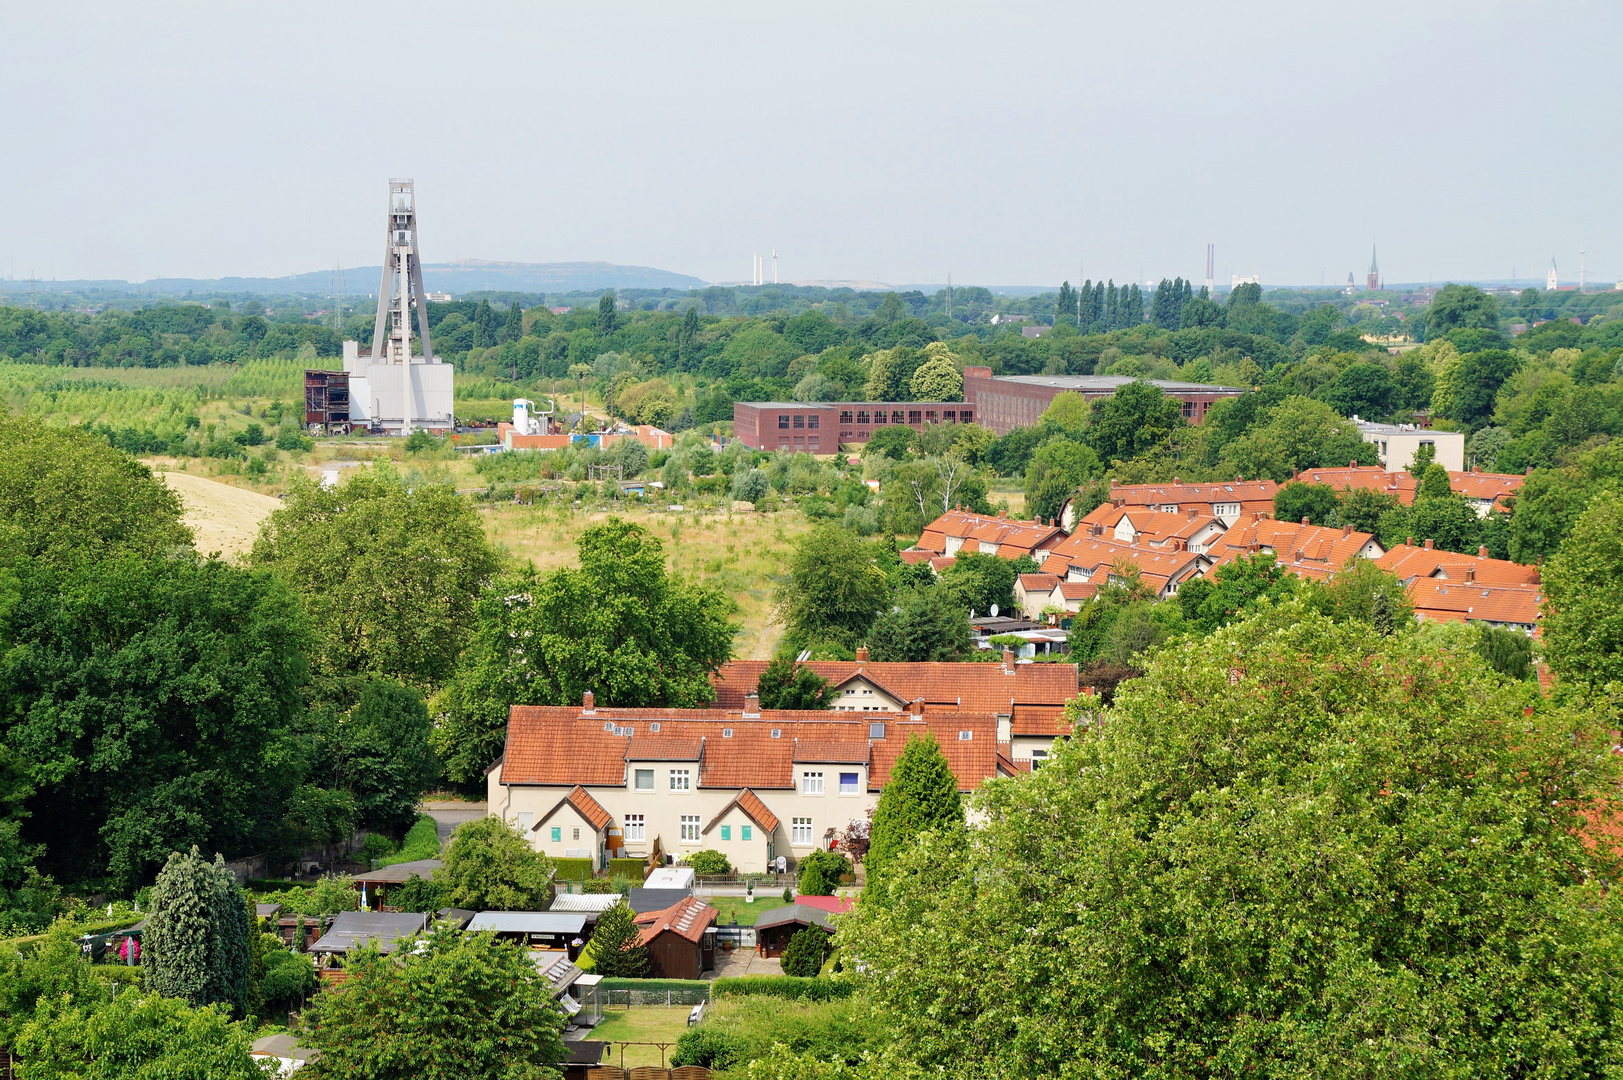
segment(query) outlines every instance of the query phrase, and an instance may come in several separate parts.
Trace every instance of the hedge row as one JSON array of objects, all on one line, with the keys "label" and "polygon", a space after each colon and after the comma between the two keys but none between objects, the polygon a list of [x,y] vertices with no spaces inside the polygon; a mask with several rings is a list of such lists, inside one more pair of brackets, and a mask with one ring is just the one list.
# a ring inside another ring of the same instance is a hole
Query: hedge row
[{"label": "hedge row", "polygon": [[695,991],[706,992],[711,984],[706,980],[663,979],[657,978],[638,979],[633,978],[604,977],[598,987],[604,990],[671,991]]},{"label": "hedge row", "polygon": [[847,979],[802,977],[782,975],[751,975],[739,977],[724,977],[713,980],[713,996],[766,996],[797,1000],[826,1001],[848,997],[856,991],[855,983]]},{"label": "hedge row", "polygon": [[645,860],[637,858],[618,858],[608,860],[607,875],[611,879],[618,876],[625,876],[638,883],[644,880]]},{"label": "hedge row", "polygon": [[560,858],[554,860],[556,869],[555,880],[559,882],[568,881],[577,882],[594,876],[592,864],[593,860],[589,858]]}]

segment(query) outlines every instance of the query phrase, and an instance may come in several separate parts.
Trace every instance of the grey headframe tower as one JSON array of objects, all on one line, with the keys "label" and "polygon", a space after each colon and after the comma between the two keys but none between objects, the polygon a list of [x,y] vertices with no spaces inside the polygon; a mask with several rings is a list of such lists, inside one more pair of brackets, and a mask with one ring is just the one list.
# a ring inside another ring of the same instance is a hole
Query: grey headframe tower
[{"label": "grey headframe tower", "polygon": [[415,210],[414,185],[412,179],[389,179],[389,206],[386,222],[386,243],[373,336],[372,365],[399,365],[401,369],[403,412],[400,431],[403,436],[412,430],[412,312],[416,313],[418,332],[422,341],[422,364],[436,364],[431,342]]}]

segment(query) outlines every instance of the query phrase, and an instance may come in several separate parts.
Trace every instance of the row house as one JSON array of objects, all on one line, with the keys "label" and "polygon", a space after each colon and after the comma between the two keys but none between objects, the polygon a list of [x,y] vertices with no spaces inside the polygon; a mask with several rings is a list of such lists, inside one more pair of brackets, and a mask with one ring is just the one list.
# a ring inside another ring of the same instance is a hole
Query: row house
[{"label": "row house", "polygon": [[1487,547],[1479,547],[1476,556],[1438,550],[1430,539],[1417,546],[1411,537],[1404,544],[1396,546],[1379,558],[1376,564],[1397,576],[1404,584],[1417,618],[1439,621],[1479,621],[1496,627],[1516,629],[1529,634],[1536,632],[1542,598],[1540,568],[1489,557]]},{"label": "row house", "polygon": [[1053,573],[1039,572],[1018,575],[1014,588],[1015,599],[1022,613],[1027,619],[1040,620],[1045,611],[1056,610],[1072,613],[1080,611],[1083,604],[1094,597],[1099,589],[1093,582],[1077,582],[1067,581]]},{"label": "row house", "polygon": [[1378,559],[1385,551],[1372,534],[1355,531],[1349,526],[1338,528],[1311,526],[1305,518],[1299,523],[1282,522],[1269,517],[1236,524],[1207,549],[1215,568],[1240,558],[1264,552],[1274,555],[1279,562],[1298,576],[1326,581],[1356,558]]},{"label": "row house", "polygon": [[[1146,508],[1165,513],[1179,514],[1194,510],[1202,517],[1215,518],[1226,529],[1245,515],[1272,512],[1277,486],[1272,480],[1241,480],[1206,483],[1184,483],[1175,476],[1171,484],[1121,485],[1111,481],[1110,497],[1105,505],[1112,507]],[[1068,501],[1062,509],[1061,522],[1067,530],[1073,529],[1082,517],[1074,512],[1072,503]]]},{"label": "row house", "polygon": [[764,872],[781,857],[790,865],[817,848],[827,848],[850,822],[866,819],[908,740],[928,734],[940,745],[964,793],[990,778],[1019,772],[999,738],[999,718],[995,713],[966,710],[933,713],[917,700],[908,712],[853,715],[822,711],[595,708],[589,692],[581,706],[512,706],[503,754],[487,775],[488,812],[515,825],[536,849],[554,857],[585,857],[599,870],[614,853],[645,855],[656,850],[678,856],[705,848],[721,851],[743,872]]},{"label": "row house", "polygon": [[1096,536],[1104,535],[1124,543],[1171,550],[1188,550],[1203,554],[1211,542],[1225,531],[1223,523],[1193,505],[1181,513],[1145,507],[1104,504],[1082,518],[1076,530]]},{"label": "row house", "polygon": [[1109,584],[1125,584],[1124,570],[1135,567],[1141,580],[1158,600],[1175,596],[1181,583],[1204,574],[1212,561],[1206,555],[1186,550],[1159,550],[1131,545],[1103,536],[1078,531],[1055,549],[1041,565],[1041,570],[1069,582],[1087,582],[1099,589]]},{"label": "row house", "polygon": [[1008,519],[1003,511],[995,516],[978,514],[956,508],[944,513],[925,527],[917,543],[903,555],[913,555],[908,561],[922,561],[926,558],[954,557],[961,553],[995,554],[1011,560],[1029,556],[1040,563],[1045,553],[1064,540],[1066,534],[1051,521]]},{"label": "row house", "polygon": [[[1308,469],[1295,474],[1296,481],[1330,486],[1338,491],[1366,489],[1389,495],[1405,506],[1413,504],[1417,485],[1416,478],[1405,471],[1389,471],[1377,466],[1359,466],[1355,461],[1350,467]],[[1525,481],[1525,475],[1489,473],[1474,469],[1470,471],[1448,471],[1451,490],[1469,502],[1480,518],[1492,511],[1509,512],[1511,500]]]}]

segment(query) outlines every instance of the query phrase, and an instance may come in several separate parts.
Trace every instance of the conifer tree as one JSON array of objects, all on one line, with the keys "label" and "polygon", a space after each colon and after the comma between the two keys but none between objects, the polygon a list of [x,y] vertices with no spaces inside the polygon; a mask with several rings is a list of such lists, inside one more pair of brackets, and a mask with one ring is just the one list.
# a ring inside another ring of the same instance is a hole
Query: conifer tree
[{"label": "conifer tree", "polygon": [[475,327],[473,345],[482,348],[497,345],[496,318],[487,298],[482,299],[476,309],[473,322]]},{"label": "conifer tree", "polygon": [[963,811],[956,777],[932,735],[913,737],[903,749],[891,771],[874,812],[870,846],[864,860],[870,883],[882,878],[889,865],[921,832],[963,826]]},{"label": "conifer tree", "polygon": [[781,963],[784,974],[799,977],[813,977],[817,976],[827,956],[830,940],[828,933],[818,927],[808,927],[793,934],[782,955]]},{"label": "conifer tree", "polygon": [[150,915],[143,937],[142,961],[146,988],[166,996],[182,998],[195,1007],[224,1002],[240,1017],[246,1014],[251,963],[247,899],[219,854],[210,865],[194,844],[189,853],[172,853],[153,886]]},{"label": "conifer tree", "polygon": [[503,339],[507,341],[516,341],[523,336],[522,306],[515,300],[509,304],[504,325]]},{"label": "conifer tree", "polygon": [[1113,330],[1121,327],[1121,305],[1117,287],[1111,279],[1106,290],[1105,313],[1104,320],[1108,329]]},{"label": "conifer tree", "polygon": [[617,312],[615,292],[611,290],[605,292],[600,299],[598,310],[598,333],[605,335],[611,334],[616,330],[617,320]]},{"label": "conifer tree", "polygon": [[623,900],[601,914],[591,939],[591,949],[596,965],[596,972],[606,977],[631,978],[646,977],[649,966],[648,948],[639,943],[641,931],[634,921],[634,915],[628,903]]},{"label": "conifer tree", "polygon": [[1057,322],[1059,317],[1067,315],[1075,316],[1076,310],[1076,293],[1067,281],[1063,282],[1058,293],[1055,308],[1055,321]]}]

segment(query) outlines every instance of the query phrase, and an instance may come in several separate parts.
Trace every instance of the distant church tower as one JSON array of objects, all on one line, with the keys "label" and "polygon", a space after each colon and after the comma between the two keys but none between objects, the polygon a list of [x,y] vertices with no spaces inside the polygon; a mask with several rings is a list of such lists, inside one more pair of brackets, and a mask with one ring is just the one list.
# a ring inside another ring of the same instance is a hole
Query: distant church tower
[{"label": "distant church tower", "polygon": [[1376,251],[1372,244],[1372,258],[1371,265],[1366,280],[1367,289],[1371,291],[1378,291],[1380,288],[1380,277],[1376,257]]},{"label": "distant church tower", "polygon": [[1556,262],[1552,256],[1551,264],[1546,281],[1546,286],[1547,290],[1556,290],[1558,287],[1558,280]]}]

